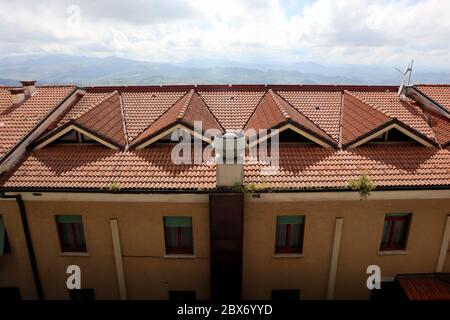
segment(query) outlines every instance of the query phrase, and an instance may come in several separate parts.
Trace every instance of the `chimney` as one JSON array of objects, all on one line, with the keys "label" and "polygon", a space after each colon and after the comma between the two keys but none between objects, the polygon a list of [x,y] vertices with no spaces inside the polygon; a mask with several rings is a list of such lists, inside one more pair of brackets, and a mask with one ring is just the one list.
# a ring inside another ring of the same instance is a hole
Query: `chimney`
[{"label": "chimney", "polygon": [[9,90],[11,94],[12,102],[14,104],[18,104],[25,100],[25,89],[23,88],[13,88]]},{"label": "chimney", "polygon": [[36,81],[34,80],[26,80],[24,81],[20,81],[22,85],[22,86],[25,90],[25,95],[27,98],[31,96],[35,91],[35,85]]},{"label": "chimney", "polygon": [[213,146],[215,150],[216,168],[216,183],[218,188],[232,188],[238,185],[242,185],[244,176],[243,174],[245,147],[245,137],[242,133],[237,134],[233,133],[226,133],[215,136],[213,143]]}]

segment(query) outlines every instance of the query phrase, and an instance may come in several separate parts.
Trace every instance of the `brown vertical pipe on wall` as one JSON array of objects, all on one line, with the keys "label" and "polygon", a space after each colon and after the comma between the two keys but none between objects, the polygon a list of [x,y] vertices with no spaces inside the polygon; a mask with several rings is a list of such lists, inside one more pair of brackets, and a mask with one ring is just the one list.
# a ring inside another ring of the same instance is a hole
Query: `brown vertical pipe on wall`
[{"label": "brown vertical pipe on wall", "polygon": [[210,233],[211,293],[212,300],[240,300],[242,295],[242,274],[243,252],[243,214],[244,198],[242,193],[233,193],[219,194],[211,194],[209,200]]},{"label": "brown vertical pipe on wall", "polygon": [[38,299],[43,301],[44,296],[42,287],[39,275],[37,264],[30,233],[29,226],[24,204],[21,195],[9,196],[2,195],[3,198],[12,198],[16,199],[18,206],[21,218],[22,225],[26,242],[31,267],[36,290]]}]

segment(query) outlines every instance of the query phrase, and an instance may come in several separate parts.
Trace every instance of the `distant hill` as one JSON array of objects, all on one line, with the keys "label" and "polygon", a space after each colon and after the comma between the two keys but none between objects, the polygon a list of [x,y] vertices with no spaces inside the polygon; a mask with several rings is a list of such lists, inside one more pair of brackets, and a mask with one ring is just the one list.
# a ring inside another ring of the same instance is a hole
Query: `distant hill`
[{"label": "distant hill", "polygon": [[[242,84],[246,83],[263,84],[319,84],[398,84],[400,77],[397,71],[388,67],[352,65],[326,66],[311,62],[306,62],[287,64],[265,64],[217,61],[211,60],[194,60],[176,64],[148,62],[113,57],[101,58],[54,54],[49,55],[31,55],[13,56],[0,59],[0,84],[7,85],[17,84],[16,80],[9,79],[33,79],[38,80],[40,84],[69,83],[81,85],[104,85],[175,84]],[[413,72],[413,80],[417,83],[450,83],[450,72]]]},{"label": "distant hill", "polygon": [[19,84],[19,81],[15,80],[9,79],[0,78],[0,85],[3,86],[13,86]]}]

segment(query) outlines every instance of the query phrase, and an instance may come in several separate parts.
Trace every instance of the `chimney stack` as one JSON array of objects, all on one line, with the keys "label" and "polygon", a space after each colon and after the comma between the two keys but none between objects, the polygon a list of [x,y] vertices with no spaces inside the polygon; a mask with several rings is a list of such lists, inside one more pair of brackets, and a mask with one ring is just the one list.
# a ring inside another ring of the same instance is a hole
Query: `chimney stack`
[{"label": "chimney stack", "polygon": [[242,133],[237,134],[233,133],[227,133],[215,136],[213,143],[213,147],[215,148],[216,170],[216,183],[218,188],[232,188],[238,185],[242,185],[244,176],[243,170],[244,165],[245,143],[245,137]]},{"label": "chimney stack", "polygon": [[9,90],[11,94],[12,102],[14,104],[18,104],[25,100],[25,89],[23,88],[13,88]]},{"label": "chimney stack", "polygon": [[34,80],[26,80],[24,81],[20,81],[22,85],[22,86],[25,90],[25,95],[27,98],[31,96],[35,91],[35,85],[36,81]]}]

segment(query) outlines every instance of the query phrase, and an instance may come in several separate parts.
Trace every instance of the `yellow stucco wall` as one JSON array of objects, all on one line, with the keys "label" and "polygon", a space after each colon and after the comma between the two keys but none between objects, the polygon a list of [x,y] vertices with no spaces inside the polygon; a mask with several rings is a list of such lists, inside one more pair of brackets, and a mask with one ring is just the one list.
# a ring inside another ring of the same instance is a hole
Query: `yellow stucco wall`
[{"label": "yellow stucco wall", "polygon": [[[118,219],[120,237],[128,298],[133,299],[168,299],[168,290],[195,290],[199,299],[209,299],[209,232],[208,203],[190,204],[176,203],[116,203],[94,202],[52,202],[28,201],[25,205],[28,217],[32,240],[34,244],[38,267],[46,299],[61,299],[68,298],[66,283],[67,276],[66,271],[67,266],[74,264],[81,267],[82,288],[94,288],[97,299],[118,299],[119,295],[113,250],[110,222],[111,217]],[[181,258],[165,257],[163,218],[167,215],[187,215],[193,217],[194,249],[194,258]],[[55,219],[55,214],[80,214],[82,217],[88,251],[88,256],[65,255],[61,253]],[[17,273],[12,267],[7,273],[17,278]]]},{"label": "yellow stucco wall", "polygon": [[[337,201],[267,201],[246,195],[244,218],[243,299],[269,299],[273,289],[301,289],[301,299],[322,299],[326,296],[336,216],[344,218],[341,245],[336,278],[335,299],[368,298],[370,294],[366,287],[366,269],[368,265],[375,264],[381,267],[383,277],[392,277],[400,273],[434,272],[440,248],[447,215],[450,214],[450,200],[391,200]],[[210,296],[209,223],[208,202],[92,202],[56,201],[24,201],[28,217],[45,299],[66,299],[68,295],[65,283],[67,278],[66,269],[68,265],[75,264],[80,266],[82,271],[82,288],[94,288],[97,299],[119,299],[119,293],[113,252],[110,219],[118,219],[127,293],[129,299],[168,299],[168,290],[195,290],[198,299],[206,299]],[[0,258],[0,286],[20,286],[22,298],[36,298],[35,290],[17,205],[13,200],[0,200],[0,213],[4,218],[13,253]],[[194,257],[188,258],[165,257],[163,215],[187,215],[193,217]],[[303,256],[289,257],[274,256],[276,215],[306,215]],[[409,212],[413,213],[406,255],[379,255],[378,250],[381,237],[384,215],[390,212]],[[78,214],[82,215],[89,256],[73,256],[61,254],[55,219],[55,214]],[[450,254],[447,254],[444,272],[450,272]]]},{"label": "yellow stucco wall", "polygon": [[0,256],[0,287],[19,287],[22,299],[33,299],[37,298],[31,267],[29,260],[25,237],[23,231],[20,214],[16,201],[13,199],[0,199],[0,215],[2,215],[5,225],[11,249],[11,253]]},{"label": "yellow stucco wall", "polygon": [[[341,245],[336,278],[335,298],[340,299],[358,298],[365,299],[370,297],[370,292],[366,287],[366,267],[373,264],[381,266],[382,277],[392,277],[400,273],[419,273],[434,272],[441,244],[447,216],[450,212],[450,200],[405,200],[311,201],[271,202],[254,199],[245,203],[244,231],[243,297],[249,299],[270,299],[272,289],[300,289],[300,296],[304,299],[326,299],[335,224],[336,217],[344,217]],[[274,255],[275,229],[277,215],[305,215],[305,225],[303,257],[278,257]],[[408,212],[413,213],[406,255],[378,255],[385,213],[391,212]],[[443,272],[450,272],[449,255]]]}]

